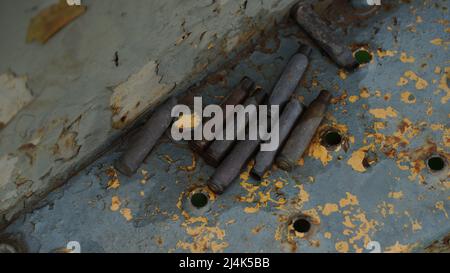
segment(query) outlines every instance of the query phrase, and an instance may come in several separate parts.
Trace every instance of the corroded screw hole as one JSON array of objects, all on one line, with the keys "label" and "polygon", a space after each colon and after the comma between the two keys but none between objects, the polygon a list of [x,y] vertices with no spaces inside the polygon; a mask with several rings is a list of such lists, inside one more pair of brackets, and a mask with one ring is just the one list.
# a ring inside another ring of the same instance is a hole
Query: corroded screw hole
[{"label": "corroded screw hole", "polygon": [[202,193],[196,193],[191,196],[191,203],[194,207],[199,209],[205,207],[208,203],[208,198],[206,194]]},{"label": "corroded screw hole", "polygon": [[307,219],[301,218],[299,219],[298,219],[293,222],[293,226],[294,230],[300,233],[308,233],[311,229],[311,224]]},{"label": "corroded screw hole", "polygon": [[322,145],[323,145],[328,148],[334,148],[338,146],[342,143],[343,139],[342,135],[337,131],[335,130],[330,130],[325,133],[322,138]]},{"label": "corroded screw hole", "polygon": [[428,159],[427,164],[430,170],[435,172],[443,170],[445,168],[446,164],[445,160],[442,157],[438,156],[433,156]]},{"label": "corroded screw hole", "polygon": [[372,60],[372,56],[370,52],[364,49],[359,49],[361,50],[356,51],[354,55],[356,60],[360,65],[370,63]]}]

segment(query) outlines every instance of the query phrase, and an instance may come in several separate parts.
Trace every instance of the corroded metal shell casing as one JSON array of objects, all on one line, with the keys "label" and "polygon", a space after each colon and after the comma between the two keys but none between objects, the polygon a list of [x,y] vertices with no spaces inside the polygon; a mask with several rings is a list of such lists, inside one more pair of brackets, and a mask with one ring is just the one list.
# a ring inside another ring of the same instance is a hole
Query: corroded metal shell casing
[{"label": "corroded metal shell casing", "polygon": [[155,110],[151,117],[129,143],[129,145],[118,161],[115,162],[115,168],[124,175],[132,176],[137,170],[156,144],[158,140],[170,126],[173,120],[171,113],[172,109],[177,105],[177,98],[172,97],[158,107]]},{"label": "corroded metal shell casing", "polygon": [[[227,105],[237,105],[241,103],[248,97],[250,93],[254,88],[255,84],[253,80],[245,76],[239,83],[224,100],[221,105],[222,110],[226,110],[225,109]],[[189,142],[190,147],[196,152],[202,154],[212,142],[207,140],[194,140]],[[205,119],[203,122],[204,125],[209,119]]]},{"label": "corroded metal shell casing", "polygon": [[273,151],[259,151],[255,159],[255,164],[251,172],[254,177],[261,179],[264,175],[271,167],[274,161],[276,156],[283,146],[290,133],[295,125],[297,121],[304,109],[304,107],[296,98],[292,98],[288,103],[284,109],[279,119],[279,144],[277,149]]},{"label": "corroded metal shell casing", "polygon": [[353,55],[353,53],[348,46],[343,43],[338,35],[329,27],[327,23],[323,21],[315,11],[309,2],[304,3],[300,3],[294,6],[291,14],[303,30],[315,41],[317,45],[323,49],[338,66],[351,70],[359,66]]},{"label": "corroded metal shell casing", "polygon": [[[236,140],[215,140],[203,154],[206,162],[210,165],[215,167],[219,166],[220,162],[225,158],[236,142]],[[267,95],[266,91],[260,90],[253,96],[247,99],[244,105],[245,107],[249,105],[253,105],[257,108],[266,97]],[[238,130],[245,130],[248,124],[249,120],[248,116],[246,115],[245,128],[238,128]],[[254,113],[250,113],[250,115],[257,115],[258,113],[257,109],[254,109],[257,111]]]},{"label": "corroded metal shell casing", "polygon": [[239,175],[241,171],[249,161],[253,155],[260,144],[260,140],[246,140],[244,141],[238,141],[238,142],[231,151],[222,162],[216,170],[213,176],[208,182],[208,186],[211,190],[217,194],[222,194],[232,183]]},{"label": "corroded metal shell casing", "polygon": [[315,100],[310,105],[303,114],[297,124],[292,131],[281,152],[276,161],[277,166],[286,171],[291,171],[303,155],[313,138],[324,117],[331,100],[332,96],[329,91],[323,90]]},{"label": "corroded metal shell casing", "polygon": [[308,46],[304,45],[301,49],[300,53],[295,54],[290,60],[280,77],[273,90],[268,100],[268,105],[279,105],[281,110],[289,100],[296,89],[307,68],[309,63],[308,56],[310,49]]}]

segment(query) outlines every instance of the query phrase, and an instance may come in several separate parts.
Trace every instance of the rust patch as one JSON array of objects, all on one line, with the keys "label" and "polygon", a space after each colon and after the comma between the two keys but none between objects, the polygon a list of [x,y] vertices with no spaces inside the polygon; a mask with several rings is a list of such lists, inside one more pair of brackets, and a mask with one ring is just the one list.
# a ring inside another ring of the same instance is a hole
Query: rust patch
[{"label": "rust patch", "polygon": [[26,42],[30,43],[36,40],[41,43],[44,44],[52,37],[64,27],[80,16],[86,12],[87,7],[83,5],[77,6],[69,6],[65,0],[61,0],[56,4],[54,4],[43,10],[37,15],[31,19],[29,27]]},{"label": "rust patch", "polygon": [[65,128],[61,134],[58,139],[58,140],[53,149],[53,153],[56,157],[56,160],[68,161],[74,158],[78,155],[82,145],[78,145],[77,140],[78,133],[77,132],[67,131]]}]

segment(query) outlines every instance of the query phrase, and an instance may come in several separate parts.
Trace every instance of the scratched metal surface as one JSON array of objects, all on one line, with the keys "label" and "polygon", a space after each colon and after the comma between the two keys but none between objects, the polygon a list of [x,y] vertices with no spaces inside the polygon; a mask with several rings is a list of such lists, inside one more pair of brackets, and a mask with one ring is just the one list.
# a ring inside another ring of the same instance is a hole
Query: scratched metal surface
[{"label": "scratched metal surface", "polygon": [[[373,61],[351,74],[343,74],[315,48],[310,68],[296,94],[308,104],[324,88],[331,90],[336,97],[322,129],[329,126],[340,130],[346,143],[335,151],[327,151],[316,138],[307,156],[291,174],[274,168],[261,184],[256,182],[245,172],[223,196],[211,196],[208,205],[202,209],[193,209],[188,199],[189,193],[202,187],[214,170],[197,157],[193,162],[193,154],[185,143],[174,143],[164,138],[138,173],[130,179],[115,174],[110,168],[120,153],[122,146],[101,158],[43,201],[41,207],[19,219],[8,228],[6,232],[22,234],[31,252],[48,252],[64,247],[68,241],[79,241],[83,252],[365,252],[369,241],[379,241],[382,251],[420,251],[434,241],[450,233],[448,168],[439,173],[430,173],[424,160],[431,154],[440,154],[448,159],[449,144],[448,33],[448,1],[412,1],[412,4],[400,4],[370,20],[360,28],[352,28],[346,36],[347,41],[367,46],[374,55]],[[215,75],[200,90],[207,100],[215,102],[244,75],[250,76],[265,89],[273,86],[282,68],[297,49],[301,36],[295,24],[287,24],[236,65]],[[309,234],[294,233],[289,223],[299,214],[307,216],[313,226]],[[364,157],[370,166],[362,164]]]}]

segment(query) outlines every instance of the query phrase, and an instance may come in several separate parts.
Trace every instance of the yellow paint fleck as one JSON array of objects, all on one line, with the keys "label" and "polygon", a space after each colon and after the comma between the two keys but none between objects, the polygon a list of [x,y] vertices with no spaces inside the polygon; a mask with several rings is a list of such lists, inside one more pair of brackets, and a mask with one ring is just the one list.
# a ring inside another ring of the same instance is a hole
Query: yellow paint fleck
[{"label": "yellow paint fleck", "polygon": [[387,247],[385,252],[388,253],[406,253],[411,252],[414,246],[410,245],[403,245],[401,244],[397,241],[393,246]]},{"label": "yellow paint fleck", "polygon": [[405,77],[400,77],[399,81],[397,82],[397,86],[404,86],[409,83],[408,79],[404,78]]},{"label": "yellow paint fleck", "polygon": [[363,98],[368,98],[370,97],[370,93],[368,89],[366,88],[362,88],[360,91],[360,97]]},{"label": "yellow paint fleck", "polygon": [[309,193],[305,190],[303,185],[299,185],[297,186],[299,189],[298,198],[298,202],[300,206],[303,206],[304,203],[309,202]]},{"label": "yellow paint fleck", "polygon": [[412,231],[415,232],[416,232],[422,229],[422,225],[421,224],[418,220],[414,220],[412,223]]},{"label": "yellow paint fleck", "polygon": [[350,216],[346,215],[345,217],[344,215],[344,220],[343,225],[348,228],[352,229],[356,228],[356,225],[351,221]]},{"label": "yellow paint fleck", "polygon": [[339,211],[339,208],[337,204],[328,203],[326,204],[325,204],[323,209],[322,210],[322,214],[326,216],[332,215],[331,214]]},{"label": "yellow paint fleck", "polygon": [[279,181],[275,182],[275,187],[278,189],[280,189],[284,187],[284,183],[282,181]]},{"label": "yellow paint fleck", "polygon": [[406,91],[402,93],[401,94],[401,101],[407,104],[412,104],[416,103],[416,99],[414,95],[411,93],[407,91]]},{"label": "yellow paint fleck", "polygon": [[364,160],[368,151],[373,148],[373,144],[367,146],[365,146],[354,152],[352,154],[350,158],[347,162],[347,164],[351,166],[355,171],[362,172],[362,173],[366,171],[366,169],[364,165]]},{"label": "yellow paint fleck", "polygon": [[435,208],[442,211],[442,213],[443,211],[445,216],[448,220],[448,214],[445,208],[444,203],[443,201],[440,201],[435,204]]},{"label": "yellow paint fleck", "polygon": [[121,202],[119,197],[117,196],[113,196],[112,199],[111,205],[110,207],[111,211],[118,211],[121,205]]},{"label": "yellow paint fleck", "polygon": [[415,62],[415,58],[412,56],[408,56],[406,52],[402,52],[400,58],[401,62],[406,63],[413,63]]},{"label": "yellow paint fleck", "polygon": [[395,212],[395,208],[393,204],[387,203],[384,201],[379,205],[377,206],[381,215],[384,217],[387,217],[389,215],[393,215]]},{"label": "yellow paint fleck", "polygon": [[324,236],[326,239],[331,239],[332,238],[332,234],[330,232],[326,232],[325,231]]},{"label": "yellow paint fleck", "polygon": [[245,213],[252,214],[257,213],[260,209],[260,205],[258,204],[254,207],[246,207],[244,210]]},{"label": "yellow paint fleck", "polygon": [[353,103],[354,103],[359,100],[359,96],[350,96],[349,99],[350,102]]},{"label": "yellow paint fleck", "polygon": [[348,76],[347,72],[345,70],[341,69],[340,69],[338,73],[340,78],[343,80],[346,80]]},{"label": "yellow paint fleck", "polygon": [[393,108],[389,106],[388,108],[384,109],[378,108],[380,109],[372,109],[369,111],[375,118],[384,119],[388,118],[389,117],[393,117],[391,118],[397,117],[397,112]]},{"label": "yellow paint fleck", "polygon": [[389,198],[398,199],[402,199],[403,197],[403,192],[401,191],[397,192],[390,192],[389,194]]},{"label": "yellow paint fleck", "polygon": [[193,172],[196,168],[197,165],[196,156],[194,152],[192,155],[192,161],[191,165],[187,166],[180,166],[179,169],[187,172]]},{"label": "yellow paint fleck", "polygon": [[329,153],[328,149],[321,144],[319,138],[316,137],[311,143],[308,149],[308,155],[316,159],[321,161],[324,166],[327,166],[329,162],[333,159],[331,155]]},{"label": "yellow paint fleck", "polygon": [[348,253],[349,249],[349,244],[347,242],[341,241],[339,243],[338,241],[335,245],[336,250],[340,253]]},{"label": "yellow paint fleck", "polygon": [[377,51],[377,55],[381,58],[388,57],[392,57],[396,55],[397,53],[397,51],[387,50],[378,49]]},{"label": "yellow paint fleck", "polygon": [[359,202],[357,197],[348,192],[346,192],[346,198],[341,199],[339,203],[340,207],[343,208],[349,206],[354,206],[359,205]]},{"label": "yellow paint fleck", "polygon": [[128,221],[131,221],[133,218],[132,214],[131,209],[127,208],[124,208],[120,210],[120,212],[124,218]]},{"label": "yellow paint fleck", "polygon": [[258,226],[256,227],[251,230],[252,234],[257,235],[255,234],[259,234],[264,227],[265,226]]},{"label": "yellow paint fleck", "polygon": [[438,38],[431,40],[430,43],[437,46],[442,46],[443,44],[443,39],[439,38]]},{"label": "yellow paint fleck", "polygon": [[446,67],[445,70],[445,74],[441,77],[438,88],[446,93],[446,95],[440,99],[442,104],[446,104],[450,99],[450,89],[448,85],[448,80],[450,77],[450,67]]},{"label": "yellow paint fleck", "polygon": [[444,126],[443,124],[431,124],[430,128],[434,131],[443,131],[445,127]]},{"label": "yellow paint fleck", "polygon": [[422,78],[420,77],[414,72],[410,70],[405,72],[404,76],[409,79],[416,82],[416,89],[421,90],[422,90],[428,87],[428,82]]},{"label": "yellow paint fleck", "polygon": [[116,189],[120,187],[120,183],[119,179],[115,178],[113,180],[112,178],[109,182],[108,180],[108,184],[107,189]]}]

